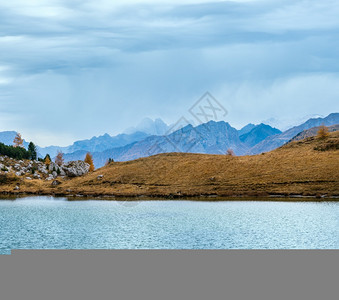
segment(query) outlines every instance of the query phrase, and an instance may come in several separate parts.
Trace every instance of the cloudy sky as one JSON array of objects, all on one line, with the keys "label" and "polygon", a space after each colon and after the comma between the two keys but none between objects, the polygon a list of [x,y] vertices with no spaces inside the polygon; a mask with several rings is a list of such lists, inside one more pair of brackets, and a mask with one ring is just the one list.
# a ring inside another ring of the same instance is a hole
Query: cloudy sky
[{"label": "cloudy sky", "polygon": [[0,0],[0,130],[18,130],[28,140],[32,140],[42,146],[51,144],[66,145],[76,140],[106,133],[115,134],[135,125],[145,117],[161,118],[170,124],[182,116],[187,116],[188,110],[206,91],[210,92],[229,110],[225,119],[237,128],[249,122],[267,121],[282,128],[314,115],[326,115],[339,110],[339,0],[249,0],[245,1],[173,0],[164,1],[146,0],[14,0],[8,1]]}]

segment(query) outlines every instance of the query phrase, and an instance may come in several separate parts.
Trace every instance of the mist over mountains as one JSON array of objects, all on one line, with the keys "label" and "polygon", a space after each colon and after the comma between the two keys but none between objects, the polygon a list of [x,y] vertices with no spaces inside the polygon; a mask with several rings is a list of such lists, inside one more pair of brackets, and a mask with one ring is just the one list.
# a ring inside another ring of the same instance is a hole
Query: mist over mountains
[{"label": "mist over mountains", "polygon": [[87,152],[100,152],[112,148],[125,146],[126,145],[146,138],[149,134],[142,132],[136,132],[131,134],[120,134],[113,137],[108,134],[107,133],[103,135],[98,137],[94,137],[88,140],[77,141],[72,145],[67,147],[63,147],[53,146],[42,148],[38,146],[38,151],[41,156],[45,156],[48,152],[52,157],[56,156],[57,152],[60,151],[64,153],[71,153],[83,150]]},{"label": "mist over mountains", "polygon": [[125,130],[124,134],[131,134],[139,132],[142,132],[149,135],[164,135],[168,132],[169,128],[169,127],[162,119],[158,118],[153,121],[153,120],[149,118],[145,118],[135,127],[131,127]]},{"label": "mist over mountains", "polygon": [[[225,154],[228,149],[232,149],[236,155],[245,155],[258,154],[272,150],[281,146],[305,130],[322,125],[329,126],[339,124],[339,113],[333,113],[324,118],[312,118],[301,124],[282,132],[278,129],[266,124],[255,125],[250,123],[239,130],[233,127],[229,123],[222,121],[218,122],[212,121],[196,126],[188,125],[180,129],[173,132],[169,132],[169,126],[160,119],[152,120],[148,118],[143,120],[138,126],[129,128],[123,133],[116,136],[111,136],[107,134],[87,140],[78,141],[67,147],[52,146],[43,148],[38,147],[39,156],[44,156],[48,153],[53,157],[61,150],[64,154],[65,161],[79,160],[83,160],[88,152],[92,153],[94,161],[96,167],[102,167],[110,157],[117,161],[126,161],[149,156],[161,153],[176,152],[183,152],[213,154]],[[16,134],[15,131],[0,132],[0,142],[11,145]],[[25,143],[26,148],[28,143]]]}]

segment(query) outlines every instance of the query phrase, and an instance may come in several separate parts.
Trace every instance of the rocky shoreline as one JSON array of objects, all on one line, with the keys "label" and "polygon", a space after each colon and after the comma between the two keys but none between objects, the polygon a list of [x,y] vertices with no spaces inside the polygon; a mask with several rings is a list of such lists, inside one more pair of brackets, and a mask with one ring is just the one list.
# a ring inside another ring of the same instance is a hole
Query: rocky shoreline
[{"label": "rocky shoreline", "polygon": [[31,192],[9,191],[0,191],[0,195],[6,197],[15,197],[19,198],[23,197],[36,196],[64,197],[72,199],[78,199],[85,200],[83,199],[115,200],[119,200],[123,199],[132,201],[141,200],[195,200],[218,201],[254,201],[252,200],[259,201],[339,201],[339,195],[330,195],[322,194],[310,195],[282,193],[254,193],[232,194],[227,195],[205,194],[189,194],[185,195],[169,194],[114,194],[86,193],[73,194],[70,192]]}]

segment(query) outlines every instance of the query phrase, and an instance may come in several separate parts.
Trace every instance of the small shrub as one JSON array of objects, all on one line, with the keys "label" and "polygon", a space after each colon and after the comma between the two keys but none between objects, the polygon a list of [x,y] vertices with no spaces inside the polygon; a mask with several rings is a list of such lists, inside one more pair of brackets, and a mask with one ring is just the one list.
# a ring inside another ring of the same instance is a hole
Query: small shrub
[{"label": "small shrub", "polygon": [[114,159],[113,158],[109,158],[106,163],[105,165],[107,166],[108,165],[112,163],[114,163]]},{"label": "small shrub", "polygon": [[16,177],[7,175],[5,174],[0,174],[0,184],[8,184],[13,182],[17,182],[19,180]]},{"label": "small shrub", "polygon": [[235,154],[233,150],[232,149],[228,149],[226,152],[226,155],[229,156],[235,156]]},{"label": "small shrub", "polygon": [[7,181],[7,176],[5,175],[1,175],[0,173],[0,184],[5,184]]},{"label": "small shrub", "polygon": [[339,143],[336,141],[331,141],[329,140],[328,142],[324,143],[321,145],[319,145],[313,148],[314,150],[319,151],[326,151],[335,150],[339,150]]}]

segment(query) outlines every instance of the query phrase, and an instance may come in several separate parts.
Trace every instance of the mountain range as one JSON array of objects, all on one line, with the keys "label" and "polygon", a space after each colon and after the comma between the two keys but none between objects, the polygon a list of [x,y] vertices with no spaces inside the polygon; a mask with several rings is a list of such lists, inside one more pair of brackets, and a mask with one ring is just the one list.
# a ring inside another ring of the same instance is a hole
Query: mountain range
[{"label": "mountain range", "polygon": [[250,154],[259,154],[263,152],[267,152],[277,148],[283,145],[289,141],[295,136],[301,132],[305,130],[323,125],[328,126],[339,124],[339,113],[333,113],[324,118],[312,118],[302,124],[298,126],[293,127],[279,134],[269,136],[265,139],[256,145],[250,150]]},{"label": "mountain range", "polygon": [[[77,141],[72,145],[65,147],[52,146],[43,148],[38,147],[39,156],[45,156],[48,152],[53,158],[59,150],[64,153],[65,161],[79,160],[83,160],[87,152],[91,152],[93,156],[95,166],[100,167],[104,165],[110,157],[117,161],[126,161],[149,156],[161,153],[178,152],[203,153],[210,154],[225,154],[228,149],[232,149],[236,155],[258,154],[272,150],[281,146],[302,132],[311,128],[323,125],[329,126],[339,124],[339,113],[333,113],[324,118],[312,118],[301,124],[283,132],[266,124],[255,125],[250,123],[239,130],[235,129],[228,123],[223,121],[217,122],[212,121],[195,127],[190,124],[174,132],[169,132],[169,126],[160,119],[153,121],[150,119],[146,119],[134,128],[130,128],[123,133],[116,136],[111,136],[107,134],[87,140]],[[13,131],[9,132],[0,132],[0,142],[7,144],[12,144],[16,132]]]},{"label": "mountain range", "polygon": [[144,139],[150,135],[143,132],[135,132],[131,134],[120,134],[116,136],[111,136],[107,133],[101,136],[92,138],[87,140],[76,141],[71,145],[67,147],[50,146],[44,148],[38,147],[38,151],[41,156],[44,156],[48,153],[52,157],[56,156],[58,151],[65,153],[71,153],[83,150],[87,152],[100,152],[109,149],[117,147],[121,147],[140,140]]}]

